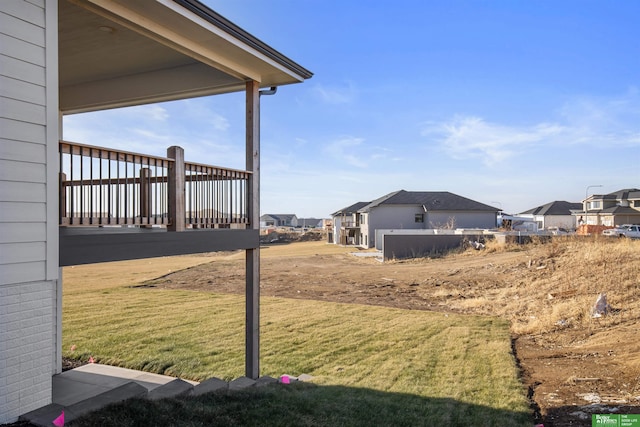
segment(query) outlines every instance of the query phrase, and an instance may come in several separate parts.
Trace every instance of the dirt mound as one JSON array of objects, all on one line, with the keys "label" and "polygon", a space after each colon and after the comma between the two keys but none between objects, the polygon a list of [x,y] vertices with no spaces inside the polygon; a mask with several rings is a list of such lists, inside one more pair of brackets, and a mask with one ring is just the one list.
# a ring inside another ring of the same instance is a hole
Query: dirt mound
[{"label": "dirt mound", "polygon": [[262,236],[260,240],[262,244],[277,243],[309,242],[310,241],[326,241],[326,231],[312,229],[307,231],[274,231]]},{"label": "dirt mound", "polygon": [[[488,247],[485,251],[468,250],[436,259],[409,260],[384,263],[343,253],[296,256],[300,248],[322,243],[299,243],[288,245],[292,253],[286,257],[265,255],[261,261],[261,294],[265,296],[310,299],[462,313],[495,315],[511,320],[513,335],[513,348],[522,370],[522,376],[537,415],[537,420],[547,426],[591,426],[591,413],[640,413],[640,298],[640,241],[612,239],[572,239],[503,248]],[[241,256],[216,256],[213,262],[178,272],[150,282],[151,286],[215,292],[244,293],[244,264]],[[592,317],[592,308],[599,294],[606,292],[611,309],[606,316]]]}]

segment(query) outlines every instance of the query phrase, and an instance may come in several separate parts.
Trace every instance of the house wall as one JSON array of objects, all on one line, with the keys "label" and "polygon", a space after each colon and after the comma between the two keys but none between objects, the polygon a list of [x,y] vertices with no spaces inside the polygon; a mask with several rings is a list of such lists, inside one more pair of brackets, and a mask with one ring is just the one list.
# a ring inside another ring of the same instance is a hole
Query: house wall
[{"label": "house wall", "polygon": [[57,147],[59,134],[57,56],[57,1],[33,0],[0,1],[0,423],[13,422],[19,415],[51,403],[51,379],[60,359],[58,347],[60,287],[58,261]]},{"label": "house wall", "polygon": [[544,216],[540,215],[535,216],[535,220],[542,223],[542,228],[547,229],[550,227],[557,227],[564,228],[570,230],[576,228],[576,224],[577,218],[572,215],[548,215]]},{"label": "house wall", "polygon": [[[375,237],[375,230],[380,229],[421,229],[444,228],[449,225],[453,217],[453,224],[454,228],[495,228],[496,220],[496,214],[492,212],[456,212],[452,211],[434,212],[425,212],[421,207],[412,205],[400,206],[396,205],[386,206],[382,205],[374,208],[368,214],[367,223],[361,225],[363,237],[360,245],[370,248],[376,246]],[[424,214],[424,222],[420,223],[415,222],[415,214]]]},{"label": "house wall", "polygon": [[601,224],[607,226],[611,227],[618,226],[625,224],[640,224],[640,213],[637,215],[622,214],[612,215],[604,214],[599,216],[599,220]]},{"label": "house wall", "polygon": [[428,212],[428,228],[447,228],[452,219],[453,221],[453,228],[471,228],[490,229],[496,227],[496,212],[473,212],[440,211],[436,212]]},{"label": "house wall", "polygon": [[298,226],[298,220],[296,216],[289,218],[284,219],[276,218],[266,215],[262,215],[260,222],[260,227],[275,226],[279,227],[282,226],[289,226],[294,227]]},{"label": "house wall", "polygon": [[[371,248],[375,246],[375,229],[423,229],[428,228],[426,219],[427,216],[422,208],[412,205],[400,206],[402,205],[389,205],[391,206],[380,205],[372,209],[369,213],[364,215],[365,221],[360,225],[362,237],[359,244],[364,247]],[[425,214],[424,218],[426,222],[418,223],[415,222],[415,214]]]}]

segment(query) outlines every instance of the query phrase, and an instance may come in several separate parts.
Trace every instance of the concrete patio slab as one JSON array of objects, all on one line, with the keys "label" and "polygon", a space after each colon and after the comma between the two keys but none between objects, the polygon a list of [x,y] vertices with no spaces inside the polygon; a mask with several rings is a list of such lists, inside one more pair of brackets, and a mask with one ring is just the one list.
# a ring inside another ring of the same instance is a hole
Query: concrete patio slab
[{"label": "concrete patio slab", "polygon": [[[279,382],[276,378],[265,376],[255,380],[245,377],[241,377],[229,382],[216,378],[211,378],[201,383],[179,379],[173,377],[100,364],[88,364],[53,376],[52,381],[52,403],[23,415],[19,418],[38,426],[49,426],[64,410],[65,422],[69,422],[81,416],[110,404],[137,397],[148,398],[153,400],[181,395],[196,396],[221,389],[232,390],[239,390],[254,386],[259,387]],[[311,376],[303,374],[298,378],[290,376],[291,381],[312,379]]]},{"label": "concrete patio slab", "polygon": [[[19,418],[28,421],[35,425],[42,425],[51,426],[51,421],[65,411],[65,420],[68,422],[80,416],[115,402],[134,397],[147,397],[150,391],[160,389],[155,396],[160,396],[180,388],[182,392],[187,392],[189,388],[195,386],[199,382],[182,380],[177,383],[170,385],[176,378],[168,376],[99,364],[87,364],[52,377],[52,404],[23,415]],[[169,384],[164,391],[159,388]]]},{"label": "concrete patio slab", "polygon": [[[53,403],[65,406],[69,406],[126,384],[132,381],[142,386],[149,391],[173,381],[174,377],[138,371],[101,364],[88,364],[54,376],[52,380],[53,390]],[[197,386],[198,382],[186,381]]]}]

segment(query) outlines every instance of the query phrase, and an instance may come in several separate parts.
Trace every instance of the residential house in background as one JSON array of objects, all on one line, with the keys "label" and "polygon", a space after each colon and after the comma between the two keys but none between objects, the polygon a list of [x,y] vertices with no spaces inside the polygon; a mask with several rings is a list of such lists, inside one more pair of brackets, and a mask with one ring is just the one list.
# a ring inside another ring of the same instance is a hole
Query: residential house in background
[{"label": "residential house in background", "polygon": [[575,214],[582,209],[582,203],[576,202],[575,203],[564,201],[554,201],[528,210],[518,214],[517,217],[530,218],[537,224],[537,230],[544,230],[553,227],[562,228],[568,230],[575,230],[577,223],[577,218]]},{"label": "residential house in background", "polygon": [[332,231],[328,234],[328,242],[342,245],[360,245],[360,218],[358,212],[359,209],[369,204],[371,202],[358,202],[354,204],[339,210],[331,214],[332,218]]},{"label": "residential house in background", "polygon": [[[4,0],[0,2],[0,140],[0,385],[0,424],[16,421],[19,416],[52,402],[52,376],[62,370],[62,266],[98,262],[220,250],[245,250],[246,276],[245,374],[254,379],[259,375],[259,281],[260,95],[274,94],[277,86],[303,82],[313,74],[196,0]],[[244,171],[185,162],[181,147],[169,147],[166,158],[61,140],[64,115],[220,94],[244,92],[245,136],[236,146],[246,160]]]},{"label": "residential house in background", "polygon": [[260,216],[260,225],[262,228],[273,227],[298,227],[298,217],[294,214],[265,214]]},{"label": "residential house in background", "polygon": [[298,218],[297,221],[297,227],[304,229],[313,228],[322,228],[323,226],[323,219],[313,218]]},{"label": "residential house in background", "polygon": [[612,227],[624,224],[640,224],[640,189],[636,188],[629,188],[602,195],[593,194],[582,201],[581,211],[575,214],[578,219],[578,224],[583,223],[589,225],[598,225]]},{"label": "residential house in background", "polygon": [[357,235],[355,244],[366,248],[375,247],[375,232],[379,229],[455,229],[460,228],[491,229],[496,227],[498,213],[500,209],[448,192],[428,192],[399,190],[384,196],[360,207],[356,210],[356,220],[354,224]]}]

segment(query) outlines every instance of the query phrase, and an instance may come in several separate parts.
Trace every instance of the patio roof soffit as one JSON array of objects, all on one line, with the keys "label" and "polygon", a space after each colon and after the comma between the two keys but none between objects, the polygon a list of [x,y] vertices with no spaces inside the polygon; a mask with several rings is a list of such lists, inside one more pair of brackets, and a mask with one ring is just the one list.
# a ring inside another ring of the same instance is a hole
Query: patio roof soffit
[{"label": "patio roof soffit", "polygon": [[73,113],[225,93],[245,90],[245,81],[258,81],[261,87],[277,86],[301,82],[313,74],[279,53],[195,0],[59,0],[60,106],[63,113]]}]

